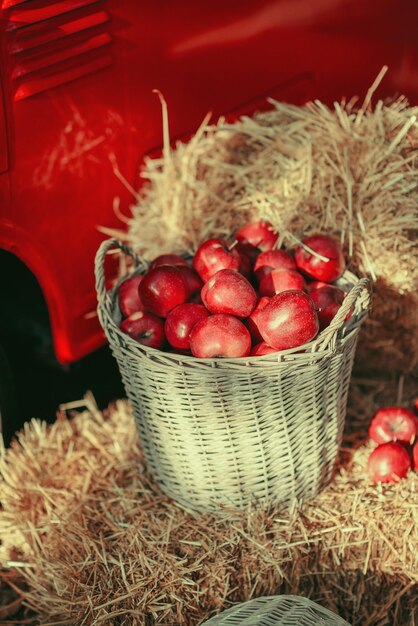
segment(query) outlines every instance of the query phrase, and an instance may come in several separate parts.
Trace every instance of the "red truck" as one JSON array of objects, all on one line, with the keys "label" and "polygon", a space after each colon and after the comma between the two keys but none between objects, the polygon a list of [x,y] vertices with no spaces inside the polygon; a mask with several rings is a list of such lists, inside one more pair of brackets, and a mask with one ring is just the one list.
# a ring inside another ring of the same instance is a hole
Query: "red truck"
[{"label": "red truck", "polygon": [[160,89],[168,103],[172,137],[194,131],[209,109],[216,116],[269,93],[299,103],[313,96],[329,103],[345,95],[364,94],[384,63],[390,70],[377,95],[404,94],[417,101],[418,69],[418,3],[414,0],[237,0],[202,2],[189,0],[141,2],[130,0],[0,0],[0,273],[1,279],[0,340],[7,352],[0,351],[0,413],[6,414],[10,398],[10,353],[17,338],[27,347],[27,357],[33,350],[65,366],[78,361],[105,343],[104,336],[94,315],[96,304],[93,273],[93,257],[104,236],[97,227],[124,227],[113,211],[113,197],[121,197],[123,210],[128,211],[131,198],[112,170],[114,161],[131,185],[137,186],[139,167],[143,156],[162,143],[161,108],[153,89]]}]

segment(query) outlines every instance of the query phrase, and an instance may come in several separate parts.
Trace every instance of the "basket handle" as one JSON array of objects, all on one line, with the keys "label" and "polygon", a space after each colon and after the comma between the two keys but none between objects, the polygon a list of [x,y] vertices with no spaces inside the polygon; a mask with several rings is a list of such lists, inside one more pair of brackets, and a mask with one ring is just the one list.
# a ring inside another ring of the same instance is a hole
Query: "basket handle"
[{"label": "basket handle", "polygon": [[95,256],[95,280],[98,304],[103,306],[108,296],[106,288],[106,279],[104,265],[106,255],[111,249],[115,248],[120,250],[125,254],[133,259],[136,265],[140,263],[140,259],[129,246],[116,239],[110,239],[102,242]]},{"label": "basket handle", "polygon": [[362,296],[364,297],[364,309],[368,308],[370,302],[369,279],[365,278],[359,280],[346,296],[340,308],[328,327],[325,330],[321,339],[316,346],[324,350],[330,343],[335,344],[338,334],[342,329],[346,317],[356,300]]}]

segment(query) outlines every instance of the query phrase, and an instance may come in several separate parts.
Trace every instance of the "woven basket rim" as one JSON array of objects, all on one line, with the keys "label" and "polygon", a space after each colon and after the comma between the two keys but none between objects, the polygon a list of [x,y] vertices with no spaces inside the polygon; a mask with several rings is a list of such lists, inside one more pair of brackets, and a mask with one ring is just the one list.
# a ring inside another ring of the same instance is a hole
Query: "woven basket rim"
[{"label": "woven basket rim", "polygon": [[[109,327],[132,352],[144,355],[154,360],[165,361],[176,365],[183,364],[216,368],[229,366],[258,368],[264,366],[273,366],[283,362],[293,363],[302,361],[312,362],[313,356],[318,359],[329,357],[335,352],[337,347],[343,344],[363,321],[366,316],[370,302],[370,293],[366,286],[368,296],[366,306],[356,313],[355,310],[349,321],[343,323],[342,327],[334,331],[332,328],[328,327],[323,330],[311,341],[296,347],[279,351],[265,355],[227,358],[226,357],[199,358],[192,355],[173,353],[146,346],[138,342],[122,331],[114,318],[114,314],[117,309],[117,290],[122,282],[133,275],[144,272],[150,263],[137,258],[138,263],[134,271],[121,277],[106,293],[107,297],[101,305],[99,300],[98,307],[99,318],[104,314],[107,324],[102,324],[106,331]],[[368,280],[360,278],[347,269],[336,282],[343,281],[350,286],[348,293],[362,281],[368,284]],[[333,347],[329,347],[330,343],[324,349],[323,344],[327,338],[332,338],[338,335],[337,342]],[[112,240],[102,243],[109,244]],[[344,289],[344,285],[339,287]]]}]

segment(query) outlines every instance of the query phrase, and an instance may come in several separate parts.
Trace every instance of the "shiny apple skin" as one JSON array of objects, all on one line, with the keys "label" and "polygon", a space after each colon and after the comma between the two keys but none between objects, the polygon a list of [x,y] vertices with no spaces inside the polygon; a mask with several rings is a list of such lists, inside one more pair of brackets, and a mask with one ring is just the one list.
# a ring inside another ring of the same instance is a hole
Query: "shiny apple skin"
[{"label": "shiny apple skin", "polygon": [[344,300],[345,296],[344,291],[335,286],[327,284],[324,285],[309,291],[309,294],[313,301],[317,312],[320,326],[320,330],[322,330],[328,326],[339,310]]},{"label": "shiny apple skin", "polygon": [[391,441],[397,441],[408,444],[413,444],[418,434],[418,420],[413,412],[405,408],[401,407],[392,406],[379,409],[374,415],[369,426],[368,434],[371,439],[379,444]]},{"label": "shiny apple skin", "polygon": [[413,462],[413,466],[416,471],[418,471],[418,442],[416,442],[413,448],[412,455]]},{"label": "shiny apple skin", "polygon": [[316,234],[305,238],[301,242],[321,255],[328,258],[327,262],[322,260],[301,246],[298,247],[295,252],[295,259],[298,269],[310,277],[320,281],[331,282],[339,278],[343,273],[345,269],[345,262],[341,246],[338,241],[328,236],[320,234]]},{"label": "shiny apple skin", "polygon": [[261,280],[259,288],[259,295],[263,297],[271,297],[284,291],[293,290],[305,290],[306,284],[305,280],[301,274],[295,270],[278,269],[274,269]]},{"label": "shiny apple skin", "polygon": [[411,460],[409,455],[405,448],[400,444],[395,442],[387,442],[377,446],[370,455],[368,461],[368,470],[370,478],[373,482],[392,483],[397,483],[401,479],[406,477],[411,468]]},{"label": "shiny apple skin", "polygon": [[241,262],[240,254],[233,248],[231,250],[223,240],[211,238],[203,242],[196,251],[192,261],[192,265],[203,281],[206,282],[215,274],[222,269],[231,269],[239,271]]},{"label": "shiny apple skin", "polygon": [[242,322],[234,316],[222,314],[212,315],[196,324],[191,332],[190,341],[191,350],[193,355],[198,358],[216,358],[220,357],[229,358],[235,358],[249,356],[251,349],[251,337],[249,332]]},{"label": "shiny apple skin", "polygon": [[274,296],[270,300],[259,313],[257,317],[258,330],[266,343],[277,350],[283,350],[297,347],[310,341],[316,337],[319,329],[319,323],[313,302],[309,295],[302,291],[295,290],[283,292]]},{"label": "shiny apple skin", "polygon": [[139,295],[139,286],[144,276],[138,274],[128,278],[121,283],[118,289],[118,298],[119,306],[122,316],[126,318],[138,311],[144,310],[145,308],[143,303]]},{"label": "shiny apple skin", "polygon": [[240,273],[236,271],[227,269],[223,269],[218,272],[208,280],[202,288],[201,295],[203,303],[212,314],[227,314],[242,318],[248,317],[255,308],[257,300],[257,295],[254,289],[246,278]]},{"label": "shiny apple skin", "polygon": [[312,281],[314,282],[309,282],[307,285],[306,291],[309,293],[314,290],[319,289],[323,287],[327,287],[331,284],[323,281]]},{"label": "shiny apple skin", "polygon": [[258,301],[253,311],[249,317],[245,319],[245,323],[251,335],[253,342],[256,343],[262,342],[263,340],[258,328],[258,320],[260,311],[263,309],[270,300],[270,297],[261,297]]},{"label": "shiny apple skin", "polygon": [[274,232],[272,224],[265,220],[260,220],[255,222],[249,223],[241,227],[237,232],[235,236],[235,239],[242,243],[251,245],[262,251],[271,250],[275,245],[279,235]]},{"label": "shiny apple skin", "polygon": [[174,307],[187,301],[189,294],[185,279],[180,271],[177,267],[166,265],[162,265],[149,270],[144,276],[139,286],[139,295],[146,309],[152,313],[160,317],[167,317],[168,314]]},{"label": "shiny apple skin", "polygon": [[169,254],[164,254],[160,255],[153,260],[150,265],[150,269],[163,265],[169,265],[178,267],[179,266],[188,266],[187,261],[182,257],[180,255],[168,253]]},{"label": "shiny apple skin", "polygon": [[197,323],[207,318],[210,314],[206,307],[200,304],[190,303],[185,303],[179,305],[170,311],[164,325],[164,329],[167,340],[172,347],[178,350],[190,351],[190,335],[192,330]]},{"label": "shiny apple skin", "polygon": [[268,346],[265,342],[261,342],[252,347],[251,356],[261,356],[273,353],[275,353],[278,351],[270,346]]},{"label": "shiny apple skin", "polygon": [[289,253],[283,250],[272,250],[270,251],[262,252],[257,258],[254,265],[254,274],[259,282],[274,269],[279,269],[296,270],[296,263]]},{"label": "shiny apple skin", "polygon": [[139,311],[122,321],[120,326],[121,330],[139,343],[143,345],[157,349],[162,349],[165,345],[164,322],[158,317],[146,311]]},{"label": "shiny apple skin", "polygon": [[188,300],[193,300],[199,295],[204,283],[203,282],[197,273],[192,267],[188,266],[177,266],[177,268],[181,273],[186,283],[187,288],[189,293]]}]

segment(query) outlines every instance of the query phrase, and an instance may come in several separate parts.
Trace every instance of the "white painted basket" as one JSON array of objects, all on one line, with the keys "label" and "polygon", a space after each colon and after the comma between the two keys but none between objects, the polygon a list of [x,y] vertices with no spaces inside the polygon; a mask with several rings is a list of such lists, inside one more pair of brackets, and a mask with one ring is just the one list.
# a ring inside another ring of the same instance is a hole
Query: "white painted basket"
[{"label": "white painted basket", "polygon": [[[315,341],[298,348],[264,356],[229,359],[201,359],[164,352],[141,345],[118,329],[121,317],[117,302],[117,286],[108,292],[105,285],[104,259],[110,248],[118,248],[135,259],[136,272],[145,272],[147,264],[135,256],[128,247],[116,240],[102,242],[96,257],[96,282],[99,318],[119,367],[127,394],[131,402],[148,467],[160,488],[187,510],[197,512],[219,511],[220,507],[241,508],[256,500],[264,504],[279,503],[285,508],[315,496],[331,477],[343,431],[349,383],[359,328],[366,316],[370,300],[367,279],[359,280],[347,271],[338,284],[348,292],[341,308],[329,327],[322,332]],[[354,311],[348,323],[344,320],[352,306]]]},{"label": "white painted basket", "polygon": [[337,615],[318,604],[304,597],[291,595],[283,595],[281,596],[261,597],[237,605],[204,622],[201,626],[350,626],[350,624]]}]

